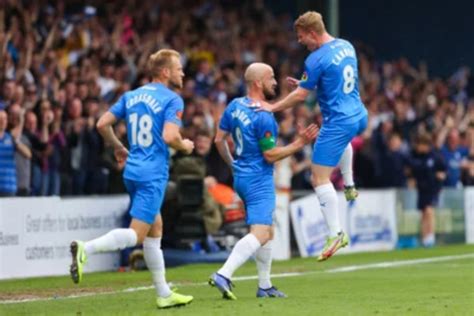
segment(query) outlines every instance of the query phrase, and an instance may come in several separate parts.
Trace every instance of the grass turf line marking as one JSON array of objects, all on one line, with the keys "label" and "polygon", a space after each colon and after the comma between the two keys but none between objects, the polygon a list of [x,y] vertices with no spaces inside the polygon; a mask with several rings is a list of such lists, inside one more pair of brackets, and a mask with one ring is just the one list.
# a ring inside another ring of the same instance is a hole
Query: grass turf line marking
[{"label": "grass turf line marking", "polygon": [[411,265],[448,261],[459,259],[473,258],[474,254],[463,254],[465,255],[460,255],[446,256],[426,258],[418,259],[404,260],[392,261],[368,264],[343,267],[335,268],[324,271],[330,273],[350,272],[354,271],[370,269],[385,268],[397,267]]},{"label": "grass turf line marking", "polygon": [[[286,273],[272,274],[271,278],[279,278],[294,277],[320,273],[334,273],[351,272],[361,270],[387,268],[391,268],[403,266],[448,261],[463,259],[474,258],[474,254],[464,254],[462,255],[455,255],[445,256],[426,258],[406,260],[388,261],[383,262],[357,265],[348,266],[319,271],[296,272]],[[136,292],[150,290],[154,289],[154,286],[143,286],[141,287],[127,288],[119,291],[99,292],[93,292],[77,294],[61,297],[38,298],[34,298],[15,300],[8,300],[0,301],[1,305],[34,302],[52,301],[56,300],[80,298],[101,295],[109,295]],[[233,281],[238,281],[257,280],[259,276],[255,275],[250,276],[233,277]],[[200,282],[196,283],[177,283],[176,286],[203,286],[209,284],[206,282]]]}]

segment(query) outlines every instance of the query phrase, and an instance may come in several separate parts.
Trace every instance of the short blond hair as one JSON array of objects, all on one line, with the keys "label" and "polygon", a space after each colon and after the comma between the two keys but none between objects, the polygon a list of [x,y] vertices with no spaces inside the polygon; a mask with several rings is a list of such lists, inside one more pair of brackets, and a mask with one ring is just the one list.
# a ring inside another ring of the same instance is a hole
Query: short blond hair
[{"label": "short blond hair", "polygon": [[317,34],[320,35],[324,34],[326,31],[322,16],[321,14],[315,11],[309,11],[297,17],[299,18],[294,22],[294,27],[297,31],[299,29],[306,32],[313,31]]},{"label": "short blond hair", "polygon": [[180,54],[176,50],[168,49],[162,49],[149,56],[147,65],[148,71],[150,76],[154,78],[159,76],[162,69],[171,66],[172,58],[175,57],[180,58]]}]

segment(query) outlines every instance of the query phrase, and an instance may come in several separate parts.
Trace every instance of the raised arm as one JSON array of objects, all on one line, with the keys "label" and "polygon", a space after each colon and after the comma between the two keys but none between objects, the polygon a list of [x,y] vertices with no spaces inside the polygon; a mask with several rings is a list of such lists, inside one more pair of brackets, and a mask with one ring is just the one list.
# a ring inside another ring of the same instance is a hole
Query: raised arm
[{"label": "raised arm", "polygon": [[305,100],[309,93],[309,90],[299,87],[298,87],[290,93],[284,98],[280,100],[273,104],[267,103],[266,102],[262,104],[262,108],[270,112],[278,112],[297,105]]},{"label": "raised arm", "polygon": [[442,148],[445,143],[450,130],[454,127],[455,124],[453,118],[450,116],[448,116],[446,120],[445,124],[441,129],[437,136],[436,141],[436,148],[438,149]]},{"label": "raised arm", "polygon": [[323,70],[320,63],[308,62],[310,63],[305,62],[305,69],[300,81],[294,78],[287,78],[287,81],[290,86],[294,86],[298,85],[295,90],[294,90],[282,99],[273,104],[263,102],[262,109],[272,112],[276,112],[290,108],[302,102],[306,99],[310,92],[316,88],[318,80],[323,72]]},{"label": "raised arm", "polygon": [[22,156],[28,159],[30,159],[32,158],[32,154],[30,148],[24,144],[19,140],[15,139],[15,143],[16,149]]}]

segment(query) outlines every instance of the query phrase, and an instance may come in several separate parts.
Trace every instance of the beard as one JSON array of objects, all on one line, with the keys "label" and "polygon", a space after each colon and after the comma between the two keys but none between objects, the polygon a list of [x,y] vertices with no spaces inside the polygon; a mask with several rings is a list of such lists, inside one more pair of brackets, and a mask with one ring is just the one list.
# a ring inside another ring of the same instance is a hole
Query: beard
[{"label": "beard", "polygon": [[169,84],[172,89],[175,90],[181,90],[183,88],[183,84],[182,80],[177,79],[175,80],[170,80]]},{"label": "beard", "polygon": [[276,94],[275,89],[274,87],[270,88],[265,88],[263,89],[263,93],[265,97],[267,100],[271,100],[271,99],[275,98]]}]

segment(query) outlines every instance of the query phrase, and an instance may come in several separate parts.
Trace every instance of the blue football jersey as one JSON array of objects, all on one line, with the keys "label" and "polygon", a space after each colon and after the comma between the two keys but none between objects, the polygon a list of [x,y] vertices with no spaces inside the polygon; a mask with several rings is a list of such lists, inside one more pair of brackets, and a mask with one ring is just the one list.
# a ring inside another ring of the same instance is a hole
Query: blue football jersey
[{"label": "blue football jersey", "polygon": [[459,186],[461,179],[461,169],[462,161],[469,156],[469,149],[465,147],[459,147],[452,151],[446,145],[441,148],[441,153],[447,166],[446,178],[444,182],[444,186],[454,187]]},{"label": "blue football jersey", "polygon": [[181,117],[184,106],[182,98],[177,94],[160,83],[150,83],[132,91],[127,92],[108,110],[119,119],[125,119],[127,124],[127,133],[129,145],[129,155],[126,162],[124,174],[124,178],[132,180],[145,181],[157,179],[167,179],[169,168],[169,153],[167,144],[164,141],[162,135],[165,122],[170,122],[181,126]]},{"label": "blue football jersey", "polygon": [[354,48],[348,41],[341,39],[336,39],[323,45],[308,56],[305,61],[304,72],[300,81],[300,87],[309,90],[313,90],[317,88],[317,97],[323,117],[323,123],[335,122],[348,123],[356,122],[364,116],[367,112],[360,98],[358,84],[358,70],[356,53]]},{"label": "blue football jersey", "polygon": [[273,165],[266,162],[259,144],[261,140],[272,137],[276,140],[278,133],[278,127],[276,122],[272,113],[261,111],[256,111],[257,106],[253,100],[247,97],[233,99],[227,107],[222,117],[219,125],[220,129],[232,134],[235,146],[234,161],[233,168],[235,176],[252,176],[256,177],[264,175],[273,175]]}]

